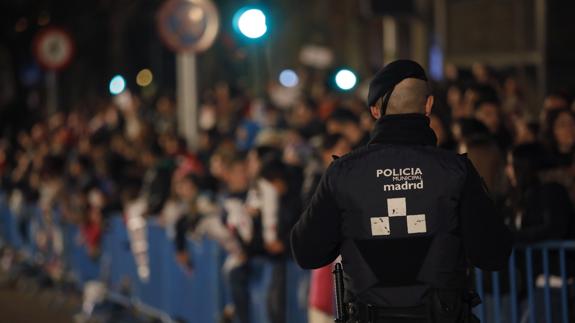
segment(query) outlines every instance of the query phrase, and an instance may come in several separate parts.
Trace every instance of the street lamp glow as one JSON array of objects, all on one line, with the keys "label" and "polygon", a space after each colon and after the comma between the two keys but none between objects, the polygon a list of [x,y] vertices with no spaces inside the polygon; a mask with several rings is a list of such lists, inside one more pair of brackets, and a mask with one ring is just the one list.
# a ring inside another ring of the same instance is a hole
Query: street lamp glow
[{"label": "street lamp glow", "polygon": [[341,89],[344,90],[349,90],[356,86],[357,80],[357,78],[355,74],[351,71],[347,69],[343,69],[339,71],[338,71],[335,77],[335,81],[337,86]]},{"label": "street lamp glow", "polygon": [[145,87],[151,84],[153,80],[153,75],[151,71],[151,70],[146,68],[142,70],[137,74],[136,78],[136,82],[139,86],[144,87]]},{"label": "street lamp glow", "polygon": [[293,87],[297,86],[299,82],[299,79],[297,75],[294,71],[290,69],[286,69],[281,72],[279,76],[279,81],[282,86],[290,88]]},{"label": "street lamp glow", "polygon": [[125,79],[120,75],[115,75],[111,80],[109,86],[109,90],[112,95],[117,95],[123,92],[125,88],[126,84]]},{"label": "street lamp glow", "polygon": [[262,10],[258,9],[248,9],[241,13],[237,22],[237,26],[240,32],[245,36],[252,39],[256,39],[262,37],[267,31],[266,17]]}]

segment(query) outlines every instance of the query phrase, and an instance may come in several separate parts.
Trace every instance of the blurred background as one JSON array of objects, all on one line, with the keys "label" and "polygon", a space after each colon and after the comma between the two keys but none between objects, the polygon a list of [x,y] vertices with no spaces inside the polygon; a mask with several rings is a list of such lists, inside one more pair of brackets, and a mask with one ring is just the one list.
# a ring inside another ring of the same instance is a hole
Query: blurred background
[{"label": "blurred background", "polygon": [[373,74],[387,63],[400,58],[413,59],[426,68],[436,100],[431,122],[441,148],[469,154],[516,239],[516,249],[507,271],[499,273],[476,272],[470,280],[485,302],[474,310],[483,322],[574,322],[575,224],[575,169],[572,162],[575,149],[575,37],[575,2],[556,0],[244,0],[2,0],[0,10],[0,322],[302,322],[317,323],[333,321],[331,266],[310,272],[298,269],[289,252],[289,233],[332,159],[367,143],[373,122],[366,106],[367,87]]}]

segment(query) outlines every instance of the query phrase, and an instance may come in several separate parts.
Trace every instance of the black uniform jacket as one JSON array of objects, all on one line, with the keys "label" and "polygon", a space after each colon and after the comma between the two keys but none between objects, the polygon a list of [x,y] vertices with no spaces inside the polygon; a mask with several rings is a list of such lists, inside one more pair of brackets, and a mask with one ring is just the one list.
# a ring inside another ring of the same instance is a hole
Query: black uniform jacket
[{"label": "black uniform jacket", "polygon": [[464,288],[467,282],[467,271],[470,264],[486,270],[498,270],[505,267],[512,248],[512,238],[489,197],[483,182],[467,157],[436,148],[436,137],[429,125],[429,118],[420,114],[388,115],[377,121],[369,144],[334,161],[324,175],[312,199],[291,233],[292,252],[298,264],[305,269],[318,268],[331,263],[341,254],[346,278],[346,298],[380,306],[412,306],[421,304],[429,288]]}]

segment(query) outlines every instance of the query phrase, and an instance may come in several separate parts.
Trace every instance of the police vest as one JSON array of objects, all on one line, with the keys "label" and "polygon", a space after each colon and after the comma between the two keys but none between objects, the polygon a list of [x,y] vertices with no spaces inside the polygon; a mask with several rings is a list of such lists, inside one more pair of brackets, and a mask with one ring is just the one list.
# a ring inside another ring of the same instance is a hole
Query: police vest
[{"label": "police vest", "polygon": [[430,288],[455,289],[466,287],[466,265],[459,227],[458,205],[466,174],[465,157],[429,146],[382,144],[373,144],[334,161],[331,181],[335,199],[341,211],[342,237],[341,254],[346,276],[347,299],[379,306],[419,306]]}]

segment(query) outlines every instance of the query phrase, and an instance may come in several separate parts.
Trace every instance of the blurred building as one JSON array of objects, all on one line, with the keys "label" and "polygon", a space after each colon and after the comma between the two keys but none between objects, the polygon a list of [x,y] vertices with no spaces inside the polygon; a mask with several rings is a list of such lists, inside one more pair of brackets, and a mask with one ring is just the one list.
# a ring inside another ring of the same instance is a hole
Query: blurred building
[{"label": "blurred building", "polygon": [[[238,86],[249,86],[249,60],[257,59],[263,80],[274,80],[281,69],[302,67],[302,50],[314,45],[328,50],[332,56],[329,66],[315,77],[327,77],[332,69],[345,65],[359,72],[361,80],[365,80],[386,61],[400,57],[415,59],[422,63],[436,79],[442,79],[445,63],[452,63],[463,69],[471,69],[473,62],[480,62],[515,75],[532,90],[528,99],[532,109],[537,109],[544,93],[562,88],[573,89],[575,82],[570,76],[575,70],[575,44],[571,18],[575,3],[561,0],[412,0],[405,1],[377,0],[316,0],[303,3],[289,0],[236,1],[217,0],[221,22],[221,31],[214,46],[199,56],[199,89],[207,88],[222,79]],[[107,95],[107,83],[114,74],[126,74],[129,89],[141,90],[135,83],[135,76],[143,67],[154,71],[154,83],[145,94],[172,93],[175,87],[175,57],[162,43],[156,31],[156,11],[163,2],[154,0],[117,0],[63,1],[4,0],[0,5],[0,83],[0,104],[5,114],[8,106],[27,107],[21,111],[41,109],[45,100],[45,75],[33,58],[30,49],[33,38],[43,27],[50,25],[62,26],[71,32],[75,40],[76,54],[71,65],[59,75],[61,109],[69,109],[85,102],[96,102]],[[270,15],[270,33],[258,43],[243,41],[233,29],[231,21],[236,10],[243,5],[254,3],[266,7]],[[17,113],[10,112],[10,118],[20,118]]]}]

